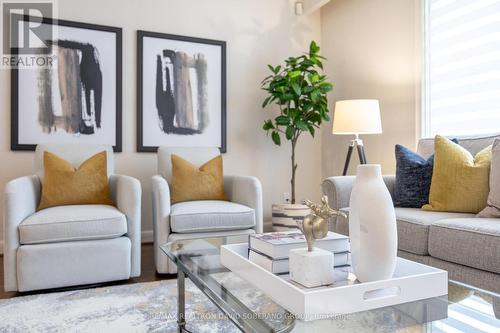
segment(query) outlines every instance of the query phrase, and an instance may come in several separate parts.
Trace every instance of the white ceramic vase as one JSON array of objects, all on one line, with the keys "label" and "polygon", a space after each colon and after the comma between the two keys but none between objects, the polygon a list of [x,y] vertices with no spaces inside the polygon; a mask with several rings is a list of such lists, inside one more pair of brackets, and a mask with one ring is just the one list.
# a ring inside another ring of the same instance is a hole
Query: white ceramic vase
[{"label": "white ceramic vase", "polygon": [[370,164],[358,165],[356,178],[350,198],[349,231],[351,246],[351,254],[353,269],[359,281],[366,282],[387,279],[392,277],[395,269],[397,253],[397,232],[395,212],[391,196],[382,178],[380,165]]}]

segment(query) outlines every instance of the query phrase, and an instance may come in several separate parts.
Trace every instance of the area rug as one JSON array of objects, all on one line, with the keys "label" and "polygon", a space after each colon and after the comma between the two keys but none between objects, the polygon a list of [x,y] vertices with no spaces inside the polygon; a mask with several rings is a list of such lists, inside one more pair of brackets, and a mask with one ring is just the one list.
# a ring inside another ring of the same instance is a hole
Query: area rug
[{"label": "area rug", "polygon": [[[177,288],[175,279],[154,282],[131,284],[98,288],[17,297],[0,301],[0,332],[4,333],[47,332],[177,332],[176,318],[177,314]],[[190,329],[195,332],[240,332],[189,280],[186,280],[186,318]]]},{"label": "area rug", "polygon": [[[0,333],[51,332],[173,332],[177,332],[177,290],[176,279],[162,281],[130,284],[72,291],[58,292],[16,297],[10,299],[0,300]],[[404,304],[400,307],[390,307],[311,322],[295,321],[294,332],[313,332],[324,331],[357,333],[422,332],[421,319],[415,319],[423,316],[428,317],[429,310],[436,319],[446,318],[447,301],[439,301],[435,304]],[[192,332],[240,332],[236,327],[190,280],[186,279],[186,314],[187,328]],[[283,328],[280,324],[286,314],[284,309],[275,304],[269,298],[241,279],[229,273],[217,273],[212,276],[239,300],[260,316],[266,316],[266,322],[276,330]],[[441,311],[445,311],[442,317],[435,317]]]}]

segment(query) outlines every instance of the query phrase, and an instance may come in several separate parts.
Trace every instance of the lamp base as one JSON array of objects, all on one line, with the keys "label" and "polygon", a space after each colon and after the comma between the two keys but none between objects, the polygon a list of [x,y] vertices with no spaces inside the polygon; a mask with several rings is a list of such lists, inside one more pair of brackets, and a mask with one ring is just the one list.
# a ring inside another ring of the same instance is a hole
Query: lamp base
[{"label": "lamp base", "polygon": [[347,175],[347,173],[352,154],[352,152],[355,146],[356,146],[360,163],[361,164],[367,164],[366,159],[366,154],[365,156],[363,141],[358,137],[360,136],[356,135],[356,138],[350,142],[347,154],[343,172],[343,176]]}]

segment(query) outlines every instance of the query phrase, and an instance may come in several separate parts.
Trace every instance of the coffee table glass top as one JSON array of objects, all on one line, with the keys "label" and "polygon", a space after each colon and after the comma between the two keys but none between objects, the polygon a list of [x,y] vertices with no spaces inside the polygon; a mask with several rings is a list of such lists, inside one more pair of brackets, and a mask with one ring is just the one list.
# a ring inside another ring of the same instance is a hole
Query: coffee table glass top
[{"label": "coffee table glass top", "polygon": [[[323,318],[312,321],[302,321],[277,304],[257,288],[223,266],[220,262],[220,246],[225,244],[242,243],[248,241],[248,235],[174,241],[161,246],[162,250],[195,285],[242,331],[253,332],[425,332],[500,332],[500,295],[478,290],[470,286],[450,282],[448,296],[440,297],[362,312],[344,315],[332,314],[331,318]],[[189,328],[189,321],[185,327]]]}]

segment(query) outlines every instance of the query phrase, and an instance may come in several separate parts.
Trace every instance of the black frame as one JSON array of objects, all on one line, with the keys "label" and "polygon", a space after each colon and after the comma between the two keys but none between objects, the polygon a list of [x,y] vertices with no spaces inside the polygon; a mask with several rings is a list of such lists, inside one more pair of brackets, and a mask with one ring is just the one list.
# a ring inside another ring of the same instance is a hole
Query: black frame
[{"label": "black frame", "polygon": [[[116,128],[115,132],[116,136],[113,148],[114,152],[122,152],[122,28],[86,23],[71,21],[48,18],[44,17],[41,23],[46,24],[62,26],[83,29],[111,32],[116,34]],[[18,79],[18,69],[13,67],[11,70],[11,150],[32,151],[36,150],[36,144],[19,144],[18,137],[19,132],[18,101],[19,94]],[[31,16],[27,15],[11,15],[17,20],[30,20]],[[18,56],[18,51],[14,47],[12,51],[13,56]]]},{"label": "black frame", "polygon": [[137,148],[136,146],[137,152],[157,152],[158,148],[157,146],[144,146],[143,141],[143,96],[142,92],[143,78],[143,38],[148,37],[175,40],[195,43],[215,45],[221,47],[221,147],[219,147],[221,153],[226,153],[227,149],[226,144],[226,112],[227,105],[226,96],[226,42],[224,41],[177,35],[175,35],[139,30],[137,32]]}]

